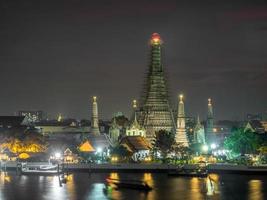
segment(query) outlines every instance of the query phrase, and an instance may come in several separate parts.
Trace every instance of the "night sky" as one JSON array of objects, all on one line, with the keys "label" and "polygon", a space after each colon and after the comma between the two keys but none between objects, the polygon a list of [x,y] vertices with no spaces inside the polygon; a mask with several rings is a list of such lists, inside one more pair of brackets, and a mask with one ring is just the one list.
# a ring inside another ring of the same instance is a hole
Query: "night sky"
[{"label": "night sky", "polygon": [[90,118],[91,96],[95,95],[99,96],[99,107],[100,117],[104,119],[110,119],[114,112],[121,111],[128,117],[131,112],[131,99],[139,98],[149,62],[149,47],[148,42],[152,32],[159,32],[164,42],[164,67],[167,74],[173,108],[177,105],[177,94],[183,92],[185,96],[186,114],[195,116],[199,114],[202,119],[206,116],[207,98],[212,97],[214,104],[215,119],[243,120],[245,113],[255,113],[267,111],[267,1],[247,0],[223,1],[219,0],[201,1],[159,1],[155,0],[151,1],[138,0],[132,1],[120,0],[112,1],[70,0],[45,0],[41,1],[31,0],[1,0],[0,9],[0,115],[12,115],[19,110],[44,110],[50,118],[61,112],[65,117],[84,118]]}]

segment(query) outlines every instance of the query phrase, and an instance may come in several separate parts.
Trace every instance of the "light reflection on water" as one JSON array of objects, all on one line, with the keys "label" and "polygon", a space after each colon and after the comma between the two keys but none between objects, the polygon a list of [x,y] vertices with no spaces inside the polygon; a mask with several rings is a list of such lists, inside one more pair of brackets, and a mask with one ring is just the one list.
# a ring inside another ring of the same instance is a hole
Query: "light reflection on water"
[{"label": "light reflection on water", "polygon": [[251,200],[263,200],[264,198],[263,199],[262,185],[262,181],[258,180],[250,180],[248,184],[249,186],[249,194],[248,199]]},{"label": "light reflection on water", "polygon": [[[221,175],[213,174],[206,178],[169,177],[165,174],[141,173],[92,173],[90,177],[85,173],[80,173],[70,174],[67,179],[67,183],[60,186],[58,176],[18,176],[13,172],[4,174],[3,171],[0,175],[0,200],[16,199],[27,200],[31,199],[46,200],[56,200],[67,199],[74,200],[79,199],[84,200],[129,199],[154,200],[169,199],[190,199],[194,200],[203,199],[239,199],[262,200],[267,199],[267,187],[266,178],[249,176],[231,175]],[[149,192],[143,192],[135,190],[125,189],[116,189],[109,187],[106,188],[105,181],[107,177],[118,179],[130,179],[146,181],[149,185],[153,187],[153,190]]]}]

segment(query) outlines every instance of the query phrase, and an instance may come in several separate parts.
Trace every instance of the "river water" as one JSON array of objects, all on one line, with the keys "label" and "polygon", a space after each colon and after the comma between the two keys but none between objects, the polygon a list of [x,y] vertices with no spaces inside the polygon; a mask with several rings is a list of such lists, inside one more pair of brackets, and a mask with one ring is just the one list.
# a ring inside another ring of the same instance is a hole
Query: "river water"
[{"label": "river water", "polygon": [[[111,199],[118,200],[122,199],[129,200],[133,199],[142,200],[166,200],[187,199],[191,200],[206,199],[212,199],[239,200],[243,199],[256,200],[262,200],[267,199],[267,176],[235,175],[225,174],[223,175],[211,174],[210,179],[204,178],[174,177],[169,177],[163,173],[94,173],[90,174],[86,173],[74,173],[69,175],[67,183],[60,186],[59,180],[57,176],[37,176],[33,175],[29,176],[23,175],[17,176],[15,172],[9,172],[5,173],[1,172],[0,187],[0,200],[57,200],[66,199],[75,200],[100,200]],[[110,187],[105,192],[105,179],[108,177],[122,179],[146,180],[154,189],[149,192],[144,192],[136,190],[126,189],[121,189],[117,190]]]}]

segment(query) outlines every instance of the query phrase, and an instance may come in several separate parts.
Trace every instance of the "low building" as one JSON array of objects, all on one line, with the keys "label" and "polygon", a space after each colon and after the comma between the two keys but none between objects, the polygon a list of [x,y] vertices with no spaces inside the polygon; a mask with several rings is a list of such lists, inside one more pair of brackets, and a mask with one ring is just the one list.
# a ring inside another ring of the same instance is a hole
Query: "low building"
[{"label": "low building", "polygon": [[38,122],[43,120],[44,116],[44,115],[43,111],[29,111],[26,110],[22,111],[18,111],[18,116],[25,116],[25,118],[28,124],[29,123],[33,123]]},{"label": "low building", "polygon": [[126,130],[126,136],[137,136],[146,137],[146,132],[145,128],[140,125],[137,120],[136,116],[136,114],[132,123]]},{"label": "low building", "polygon": [[132,155],[133,160],[137,161],[141,161],[147,159],[145,158],[149,157],[149,153],[152,148],[151,146],[145,138],[141,136],[125,136],[127,137],[123,137],[120,143],[120,144],[124,146],[131,152],[132,152],[133,156]]},{"label": "low building", "polygon": [[265,128],[261,122],[260,120],[250,120],[252,121],[248,121],[245,127],[245,131],[247,130],[251,130],[249,131],[254,132],[260,134],[264,134],[265,132]]}]

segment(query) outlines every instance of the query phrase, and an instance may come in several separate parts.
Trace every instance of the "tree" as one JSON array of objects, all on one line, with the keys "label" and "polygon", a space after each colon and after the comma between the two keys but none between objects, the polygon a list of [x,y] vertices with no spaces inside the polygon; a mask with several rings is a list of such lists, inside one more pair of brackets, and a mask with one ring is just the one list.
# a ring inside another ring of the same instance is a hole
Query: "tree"
[{"label": "tree", "polygon": [[160,130],[155,133],[155,137],[152,143],[154,150],[155,151],[159,151],[161,154],[163,158],[163,162],[165,162],[168,154],[169,153],[173,150],[173,145],[175,144],[174,135],[171,133],[167,131],[164,130]]},{"label": "tree", "polygon": [[111,147],[110,151],[111,155],[115,155],[119,157],[123,160],[127,160],[131,155],[132,157],[132,152],[129,151],[125,146],[121,145],[117,145],[113,147]]},{"label": "tree", "polygon": [[11,129],[13,130],[8,130],[6,135],[1,139],[0,148],[5,149],[3,148],[8,148],[11,152],[15,153],[30,152],[36,153],[38,152],[42,152],[46,151],[46,144],[44,140],[44,138],[40,133],[36,132],[33,130]]},{"label": "tree", "polygon": [[240,155],[255,153],[260,145],[260,140],[258,136],[247,129],[246,132],[244,128],[237,128],[232,130],[232,134],[228,137],[225,139],[224,144],[225,148],[236,154],[242,154]]},{"label": "tree", "polygon": [[186,147],[182,144],[184,143],[175,143],[173,147],[173,150],[176,156],[175,157],[177,162],[177,158],[179,158],[183,160],[186,160],[187,163],[189,156],[191,152],[189,147]]}]

